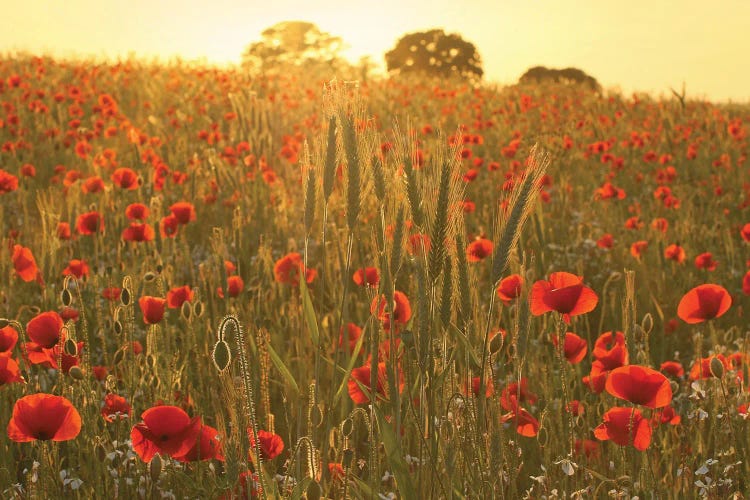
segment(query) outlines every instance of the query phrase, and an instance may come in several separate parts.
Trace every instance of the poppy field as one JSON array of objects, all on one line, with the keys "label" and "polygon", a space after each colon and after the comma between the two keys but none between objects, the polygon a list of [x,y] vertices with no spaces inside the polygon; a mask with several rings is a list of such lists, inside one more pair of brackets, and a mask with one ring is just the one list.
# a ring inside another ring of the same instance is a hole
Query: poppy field
[{"label": "poppy field", "polygon": [[582,86],[546,83],[500,87],[412,77],[347,81],[301,71],[252,77],[241,71],[181,63],[96,62],[7,55],[0,62],[0,494],[4,498],[651,498],[740,498],[749,488],[750,333],[743,309],[750,306],[750,167],[747,161],[750,106],[673,97],[600,93]]}]

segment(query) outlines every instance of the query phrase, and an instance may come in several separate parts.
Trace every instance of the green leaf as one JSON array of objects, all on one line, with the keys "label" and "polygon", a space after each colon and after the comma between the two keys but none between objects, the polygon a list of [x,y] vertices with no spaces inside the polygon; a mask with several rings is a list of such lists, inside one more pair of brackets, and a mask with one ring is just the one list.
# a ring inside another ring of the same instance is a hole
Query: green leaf
[{"label": "green leaf", "polygon": [[297,395],[300,394],[299,388],[294,378],[291,373],[274,350],[270,344],[268,344],[268,351],[274,366],[278,369],[282,376],[286,381],[292,388]]},{"label": "green leaf", "polygon": [[313,343],[316,348],[320,347],[320,336],[315,312],[306,282],[305,281],[303,272],[300,281],[299,279],[301,296],[303,308],[303,314],[305,322],[312,338]]},{"label": "green leaf", "polygon": [[374,408],[378,422],[378,427],[386,454],[386,458],[396,480],[398,490],[400,494],[401,498],[414,499],[419,498],[413,484],[408,465],[406,464],[403,453],[395,434],[390,424],[386,420],[381,410],[376,405]]}]

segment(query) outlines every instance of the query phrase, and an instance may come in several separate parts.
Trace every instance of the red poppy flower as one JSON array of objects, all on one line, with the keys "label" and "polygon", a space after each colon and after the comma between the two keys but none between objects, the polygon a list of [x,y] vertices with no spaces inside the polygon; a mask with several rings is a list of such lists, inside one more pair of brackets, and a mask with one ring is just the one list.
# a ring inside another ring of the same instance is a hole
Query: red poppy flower
[{"label": "red poppy flower", "polygon": [[519,274],[513,274],[503,279],[502,279],[496,291],[498,297],[505,305],[509,305],[511,301],[520,296],[523,283],[523,280]]},{"label": "red poppy flower", "polygon": [[604,390],[606,381],[610,371],[601,361],[595,360],[592,365],[589,375],[582,377],[583,384],[587,386],[592,393],[599,394]]},{"label": "red poppy flower", "polygon": [[576,438],[574,445],[574,451],[575,455],[579,455],[583,454],[587,459],[591,460],[595,460],[601,458],[600,442],[588,439],[581,440]]},{"label": "red poppy flower", "polygon": [[636,365],[629,365],[614,369],[610,373],[605,385],[607,392],[615,397],[650,408],[660,408],[670,404],[672,397],[672,390],[668,379],[661,373],[648,367]]},{"label": "red poppy flower", "polygon": [[740,231],[741,236],[744,241],[750,243],[750,223],[746,223],[742,228]]},{"label": "red poppy flower", "polygon": [[602,363],[605,369],[610,370],[628,364],[629,360],[629,356],[623,332],[618,331],[614,332],[609,331],[601,334],[597,339],[592,353],[595,359]]},{"label": "red poppy flower", "polygon": [[220,440],[220,436],[218,431],[212,427],[206,425],[202,425],[199,431],[198,435],[192,448],[182,455],[178,455],[174,456],[175,460],[183,462],[192,462],[213,459],[224,461],[224,457]]},{"label": "red poppy flower", "polygon": [[643,418],[640,410],[635,408],[615,407],[606,412],[603,417],[604,422],[594,429],[594,434],[597,439],[602,440],[610,440],[621,446],[633,445],[638,450],[643,451],[647,449],[651,443],[652,429],[648,419]]},{"label": "red poppy flower", "polygon": [[600,248],[611,249],[614,245],[614,240],[612,234],[606,233],[600,237],[597,241],[597,246]]},{"label": "red poppy flower", "polygon": [[673,260],[676,262],[681,264],[685,262],[686,256],[684,249],[680,246],[676,244],[671,244],[665,248],[664,253],[664,258],[669,260]]},{"label": "red poppy flower", "polygon": [[81,416],[70,401],[63,397],[42,393],[38,393],[18,399],[15,403],[12,416],[7,429],[8,435],[11,440],[18,442],[28,442],[38,440],[66,441],[74,439],[79,433],[81,429]]},{"label": "red poppy flower", "polygon": [[145,205],[141,203],[135,203],[128,205],[125,211],[126,217],[131,220],[144,220],[148,217],[149,213],[149,208]]},{"label": "red poppy flower", "polygon": [[[406,295],[399,291],[394,291],[393,319],[396,323],[397,329],[401,325],[406,325],[411,317],[412,312],[410,304]],[[385,331],[390,331],[391,327],[390,318],[390,309],[387,305],[385,295],[373,298],[370,308],[370,312],[375,315],[382,324]]]},{"label": "red poppy flower", "polygon": [[377,267],[366,267],[368,268],[359,269],[355,272],[353,276],[353,280],[358,286],[371,287],[377,287],[380,279]]},{"label": "red poppy flower", "polygon": [[12,260],[15,272],[23,281],[28,282],[32,281],[36,278],[39,271],[34,257],[30,249],[17,244],[13,248]]},{"label": "red poppy flower", "polygon": [[77,259],[72,259],[67,267],[62,271],[63,276],[73,276],[77,279],[81,279],[88,276],[90,272],[89,267],[85,261]]},{"label": "red poppy flower", "polygon": [[345,477],[345,471],[341,463],[328,463],[328,468],[330,476],[333,481],[342,481]]},{"label": "red poppy flower", "polygon": [[679,362],[675,361],[666,361],[660,364],[660,371],[673,376],[679,378],[683,377],[685,373],[683,366]]},{"label": "red poppy flower", "polygon": [[114,184],[119,187],[126,190],[134,190],[138,188],[138,175],[131,169],[126,167],[116,168],[111,177]]},{"label": "red poppy flower", "polygon": [[104,220],[102,216],[99,212],[93,211],[79,215],[76,222],[76,229],[80,235],[90,235],[99,232],[103,232],[104,228]]},{"label": "red poppy flower", "polygon": [[[567,361],[572,364],[576,364],[583,360],[588,350],[587,342],[575,333],[567,332],[565,335],[563,351],[564,349],[564,355]],[[557,334],[552,334],[551,338],[554,345],[557,349],[558,341]]]},{"label": "red poppy flower", "polygon": [[146,324],[155,324],[160,322],[163,318],[165,311],[166,300],[162,298],[150,296],[144,296],[139,299],[139,307],[141,308],[143,315],[143,319]]},{"label": "red poppy flower", "polygon": [[104,182],[100,177],[96,176],[92,176],[83,181],[81,185],[81,189],[83,193],[98,193],[104,191],[105,187]]},{"label": "red poppy flower", "polygon": [[466,249],[466,254],[468,262],[479,262],[492,254],[493,248],[493,242],[484,238],[479,238],[468,245]]},{"label": "red poppy flower", "polygon": [[708,271],[714,271],[717,266],[717,262],[713,260],[712,254],[709,252],[705,252],[700,254],[696,257],[694,262],[697,269],[704,269]]},{"label": "red poppy flower", "polygon": [[[271,460],[281,454],[285,447],[282,437],[274,433],[260,429],[258,432],[259,441],[262,457],[265,460]],[[250,445],[254,451],[256,444],[254,437],[254,433],[252,428],[248,428],[248,436]]]},{"label": "red poppy flower", "polygon": [[144,462],[149,462],[156,453],[177,457],[185,455],[195,445],[201,425],[200,417],[190,418],[186,412],[177,406],[154,406],[141,414],[143,422],[134,426],[131,431],[131,437],[133,449]]},{"label": "red poppy flower", "polygon": [[108,393],[104,399],[104,404],[101,410],[101,414],[105,421],[110,423],[118,419],[125,419],[132,415],[132,408],[125,398],[113,393]]},{"label": "red poppy flower", "polygon": [[194,206],[188,202],[179,202],[170,206],[169,208],[172,214],[177,220],[178,223],[182,225],[188,224],[190,222],[196,220],[196,214]]},{"label": "red poppy flower", "polygon": [[678,306],[677,313],[680,318],[687,323],[692,324],[700,323],[715,318],[719,317],[726,313],[732,303],[731,297],[725,288],[715,284],[704,284],[696,287],[687,292],[682,298]]},{"label": "red poppy flower", "polygon": [[105,366],[98,365],[92,367],[92,371],[95,379],[100,382],[105,380],[110,370]]},{"label": "red poppy flower", "polygon": [[18,332],[11,326],[7,326],[0,329],[0,355],[10,353],[18,342]]},{"label": "red poppy flower", "polygon": [[57,345],[60,339],[60,332],[63,326],[63,321],[60,315],[56,312],[52,311],[47,311],[39,314],[30,320],[26,326],[26,332],[30,340],[44,348],[50,349]]},{"label": "red poppy flower", "polygon": [[162,218],[159,224],[160,234],[162,238],[174,238],[177,233],[179,225],[178,219],[173,215],[169,215]]},{"label": "red poppy flower", "polygon": [[516,407],[518,403],[527,402],[532,405],[538,400],[538,396],[528,390],[528,378],[522,377],[519,384],[518,382],[513,382],[507,385],[502,391],[500,397],[500,403],[503,409],[511,412]]},{"label": "red poppy flower", "polygon": [[138,242],[144,242],[153,241],[155,237],[155,231],[151,225],[147,223],[140,223],[132,222],[127,228],[123,230],[121,237],[123,241]]},{"label": "red poppy flower", "polygon": [[16,176],[9,173],[1,169],[0,170],[0,195],[2,195],[14,191],[18,188],[18,179]]},{"label": "red poppy flower", "polygon": [[[471,393],[476,397],[479,395],[480,391],[481,380],[479,376],[471,378]],[[489,380],[485,380],[485,397],[489,398],[494,392],[494,386],[492,380],[488,379]],[[468,390],[466,390],[466,384],[464,384],[464,394],[468,394]]]},{"label": "red poppy flower", "polygon": [[594,309],[598,302],[598,297],[593,290],[583,285],[582,278],[568,272],[557,272],[550,274],[548,281],[539,280],[532,287],[530,297],[531,314],[540,315],[550,311],[556,311],[562,314],[565,322],[569,324],[571,316],[588,313]]},{"label": "red poppy flower", "polygon": [[61,240],[67,240],[71,239],[71,231],[70,224],[66,222],[59,222],[56,229],[56,236]]},{"label": "red poppy flower", "polygon": [[170,289],[167,293],[167,306],[172,309],[180,308],[184,302],[192,302],[194,299],[194,291],[187,285]]},{"label": "red poppy flower", "polygon": [[633,257],[640,260],[643,253],[648,247],[648,241],[642,240],[633,243],[630,248],[630,252]]},{"label": "red poppy flower", "polygon": [[230,297],[238,297],[244,288],[244,282],[240,276],[236,275],[227,277],[227,292]]},{"label": "red poppy flower", "polygon": [[747,271],[743,278],[742,285],[742,290],[745,295],[750,295],[750,271]]},{"label": "red poppy flower", "polygon": [[660,424],[679,425],[681,422],[681,416],[677,414],[672,406],[668,405],[659,411],[654,414],[652,419],[655,424]]},{"label": "red poppy flower", "polygon": [[730,361],[722,354],[720,354],[713,356],[709,356],[696,361],[691,368],[689,375],[690,380],[694,380],[712,378],[713,376],[710,365],[713,358],[717,358],[722,364],[725,370],[729,370],[732,369]]},{"label": "red poppy flower", "polygon": [[[369,403],[371,368],[370,362],[360,367],[354,368],[351,373],[351,377],[347,384],[348,392],[350,397],[355,404],[364,404]],[[377,384],[376,391],[377,399],[386,399],[388,396],[388,378],[386,364],[385,362],[379,362],[377,366]],[[404,386],[403,374],[400,367],[398,367],[399,377],[398,391],[401,393]]]},{"label": "red poppy flower", "polygon": [[304,273],[306,282],[311,284],[317,274],[315,270],[304,267],[302,256],[298,253],[289,253],[275,262],[274,269],[274,276],[276,282],[288,284],[295,286],[299,285],[299,278],[300,274]]},{"label": "red poppy flower", "polygon": [[0,387],[7,384],[24,382],[18,363],[8,354],[0,354]]},{"label": "red poppy flower", "polygon": [[423,256],[429,253],[431,249],[431,241],[428,234],[417,233],[410,236],[407,241],[407,250],[410,255],[419,256]]},{"label": "red poppy flower", "polygon": [[114,301],[119,299],[122,291],[121,288],[115,287],[107,287],[102,290],[102,297],[110,301]]},{"label": "red poppy flower", "polygon": [[527,437],[533,437],[537,435],[541,424],[526,410],[518,405],[515,397],[511,399],[512,403],[511,411],[501,417],[501,422],[513,421],[516,426],[516,430],[518,434]]},{"label": "red poppy flower", "polygon": [[[362,329],[352,322],[348,323],[346,328],[347,334],[347,345],[349,353],[353,353],[355,347],[362,333]],[[344,327],[342,326],[340,330],[338,345],[339,348],[342,348],[344,344]]]}]

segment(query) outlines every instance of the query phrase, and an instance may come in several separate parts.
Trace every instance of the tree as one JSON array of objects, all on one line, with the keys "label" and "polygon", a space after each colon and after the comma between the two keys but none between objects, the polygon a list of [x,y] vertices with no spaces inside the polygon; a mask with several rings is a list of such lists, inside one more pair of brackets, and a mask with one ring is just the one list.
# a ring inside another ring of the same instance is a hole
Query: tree
[{"label": "tree", "polygon": [[526,71],[519,79],[519,83],[539,83],[547,81],[566,84],[581,84],[597,92],[601,92],[601,86],[597,80],[580,69],[571,67],[563,69],[548,68],[543,66],[535,66]]},{"label": "tree", "polygon": [[443,77],[458,75],[465,78],[478,79],[483,75],[480,56],[475,46],[456,34],[447,34],[441,29],[435,29],[425,32],[416,32],[405,35],[399,39],[395,47],[386,53],[385,57],[388,71],[395,73],[423,73]]},{"label": "tree", "polygon": [[304,64],[319,63],[334,65],[340,61],[339,53],[344,46],[342,39],[320,30],[318,26],[312,23],[303,21],[284,21],[268,28],[262,32],[260,40],[249,45],[242,55],[242,66],[263,70],[282,67],[286,65],[300,66]]}]

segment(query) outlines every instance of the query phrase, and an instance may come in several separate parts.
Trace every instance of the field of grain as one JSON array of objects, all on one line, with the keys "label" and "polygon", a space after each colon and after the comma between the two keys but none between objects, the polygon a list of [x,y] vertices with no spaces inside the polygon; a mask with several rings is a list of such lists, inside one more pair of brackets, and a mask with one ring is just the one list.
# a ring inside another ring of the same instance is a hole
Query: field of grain
[{"label": "field of grain", "polygon": [[185,64],[108,63],[22,56],[0,59],[0,495],[4,498],[632,498],[728,498],[748,491],[750,330],[743,311],[750,303],[750,178],[747,159],[750,106],[602,93],[574,85],[544,84],[499,87],[421,78],[341,80],[302,71],[253,78],[241,71]]}]

